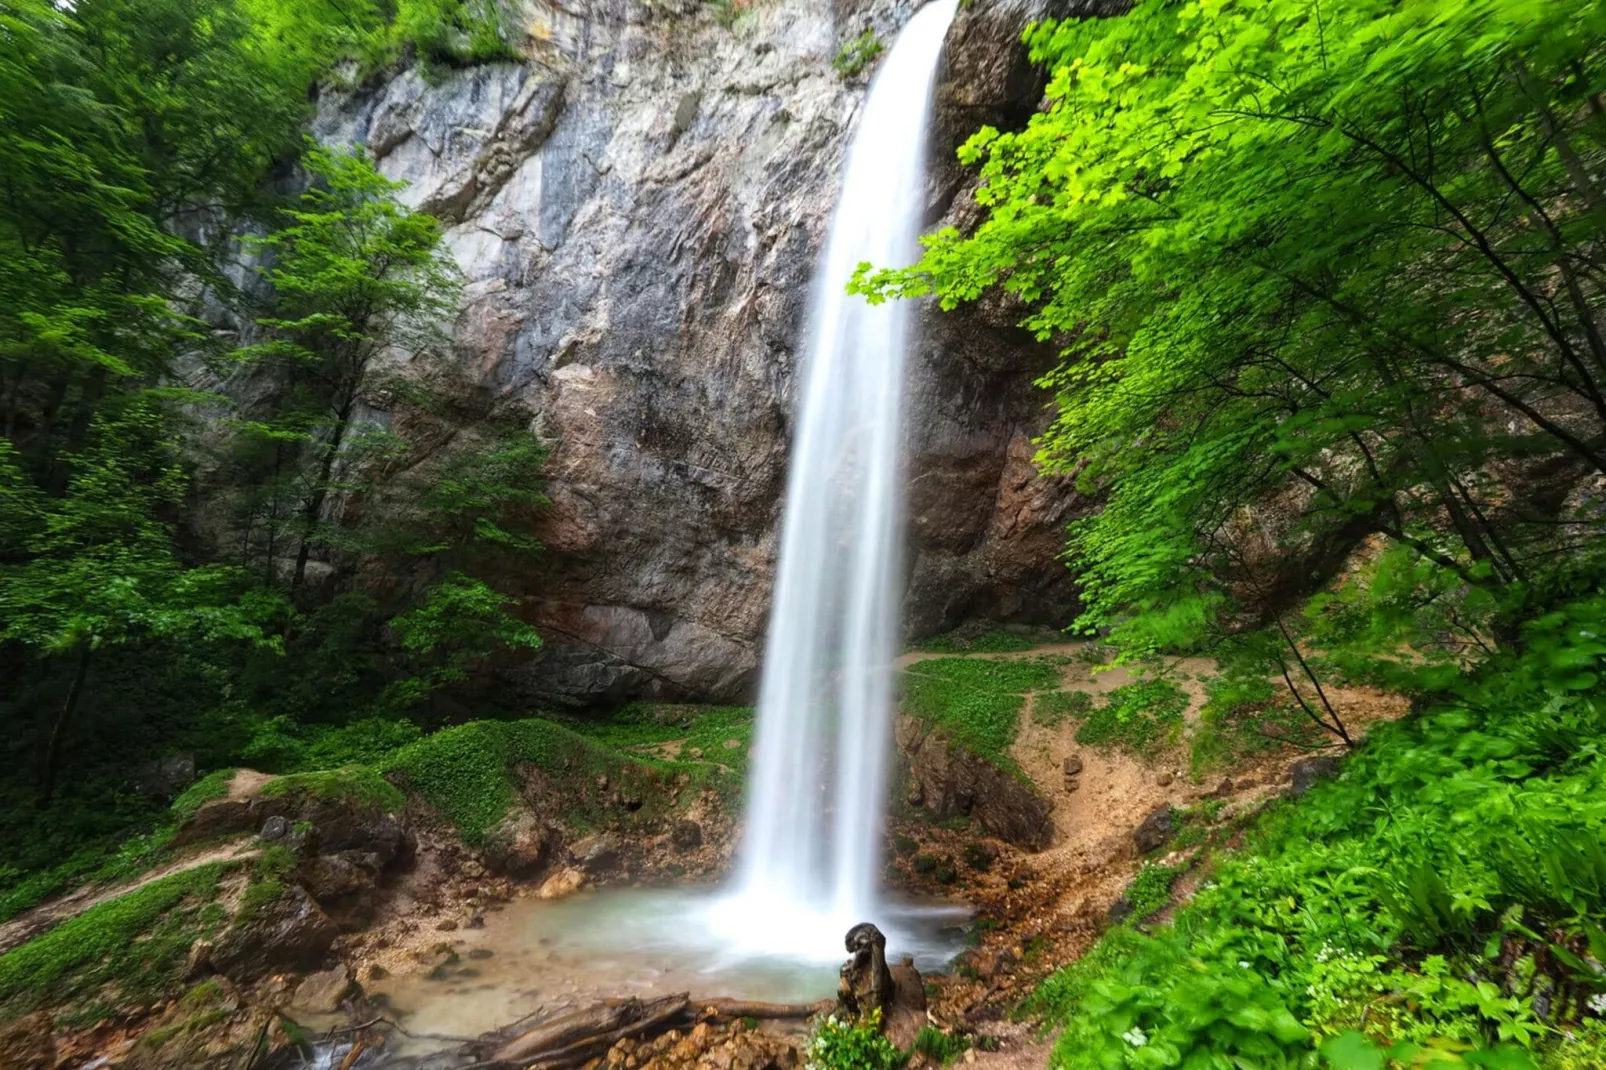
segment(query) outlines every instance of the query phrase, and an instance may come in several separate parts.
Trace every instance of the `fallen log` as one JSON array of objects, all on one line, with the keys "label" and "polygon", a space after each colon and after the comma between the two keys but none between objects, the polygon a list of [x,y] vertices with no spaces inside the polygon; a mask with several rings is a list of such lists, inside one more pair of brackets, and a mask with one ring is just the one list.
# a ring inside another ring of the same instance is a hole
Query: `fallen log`
[{"label": "fallen log", "polygon": [[693,1005],[698,1021],[728,1022],[746,1018],[765,1020],[805,1019],[819,1013],[829,1013],[835,1006],[835,1000],[824,1000],[810,1004],[783,1004],[722,998],[715,998],[696,1001]]},{"label": "fallen log", "polygon": [[688,1018],[691,1004],[687,996],[681,995],[658,1002],[660,1008],[637,1021],[623,1026],[609,1033],[576,1042],[565,1048],[541,1054],[512,1064],[518,1070],[558,1070],[563,1067],[576,1066],[605,1053],[620,1041],[627,1039],[639,1039],[665,1031],[677,1024],[684,1024]]},{"label": "fallen log", "polygon": [[613,1001],[560,1015],[502,1045],[489,1056],[487,1062],[516,1064],[545,1052],[563,1048],[591,1037],[610,1032],[651,1012],[638,998]]}]

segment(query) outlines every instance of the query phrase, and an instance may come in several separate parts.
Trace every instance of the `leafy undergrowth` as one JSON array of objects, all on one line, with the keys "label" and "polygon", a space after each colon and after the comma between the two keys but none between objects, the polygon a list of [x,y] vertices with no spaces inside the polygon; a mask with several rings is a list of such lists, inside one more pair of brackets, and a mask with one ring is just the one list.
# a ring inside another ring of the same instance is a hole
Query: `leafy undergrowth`
[{"label": "leafy undergrowth", "polygon": [[1285,695],[1279,693],[1269,679],[1228,672],[1209,680],[1206,687],[1207,698],[1190,741],[1190,767],[1195,779],[1243,764],[1251,759],[1292,745],[1309,750],[1331,739]]},{"label": "leafy undergrowth", "polygon": [[0,1022],[12,1019],[42,1007],[76,1002],[75,1009],[61,1020],[66,1024],[99,1020],[111,1000],[118,1006],[152,1005],[166,998],[178,985],[191,945],[216,933],[227,916],[214,900],[226,863],[213,863],[160,879],[116,899],[98,905],[0,957]]},{"label": "leafy undergrowth", "polygon": [[1065,1025],[1052,1058],[1056,1067],[1264,1066],[1419,1067],[1431,1051],[1444,1061],[1567,1069],[1606,1065],[1606,969],[1606,694],[1595,675],[1606,648],[1606,600],[1597,598],[1529,625],[1522,656],[1505,655],[1422,704],[1429,711],[1406,722],[1377,727],[1340,777],[1263,816],[1243,850],[1220,858],[1192,902],[1152,937],[1119,926],[1081,960],[1044,981],[1022,1009]]},{"label": "leafy undergrowth", "polygon": [[1137,755],[1148,753],[1156,746],[1174,744],[1180,736],[1188,700],[1186,694],[1177,684],[1162,678],[1152,678],[1125,685],[1110,692],[1092,710],[1076,733],[1077,741],[1089,746],[1124,750]]},{"label": "leafy undergrowth", "polygon": [[1024,694],[1057,688],[1061,670],[1059,659],[1044,657],[1016,660],[961,658],[935,658],[914,662],[904,673],[902,708],[909,715],[929,721],[954,742],[987,761],[1017,776],[1025,777],[1008,750],[1018,736]]},{"label": "leafy undergrowth", "polygon": [[267,798],[295,794],[344,799],[363,806],[392,811],[401,810],[406,801],[402,792],[369,767],[352,765],[337,769],[291,774],[275,778],[262,787],[261,794]]}]

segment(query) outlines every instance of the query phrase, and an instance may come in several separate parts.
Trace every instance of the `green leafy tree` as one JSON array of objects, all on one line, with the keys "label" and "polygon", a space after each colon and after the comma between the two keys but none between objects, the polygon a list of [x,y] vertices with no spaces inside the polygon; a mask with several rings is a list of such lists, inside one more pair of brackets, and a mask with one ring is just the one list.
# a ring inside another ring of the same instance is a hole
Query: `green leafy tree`
[{"label": "green leafy tree", "polygon": [[[287,224],[255,243],[270,260],[262,271],[275,290],[275,313],[260,320],[271,336],[248,352],[253,359],[272,365],[281,375],[275,413],[247,429],[272,445],[275,481],[283,481],[286,463],[297,465],[293,484],[299,503],[294,521],[296,545],[291,588],[299,589],[331,495],[342,488],[336,478],[359,468],[364,449],[352,451],[360,401],[366,396],[411,389],[394,370],[442,350],[448,342],[439,322],[454,311],[457,288],[453,267],[440,248],[440,229],[434,218],[404,209],[392,196],[400,186],[379,175],[365,156],[308,145],[303,161],[313,185],[285,215]],[[388,448],[395,441],[370,434],[368,445],[380,438]],[[286,461],[286,447],[296,455]]]},{"label": "green leafy tree", "polygon": [[[1600,337],[1602,192],[1597,180],[1606,147],[1601,7],[1588,1],[1372,0],[1335,6],[1308,0],[1148,0],[1122,18],[1042,23],[1026,35],[1034,57],[1052,71],[1045,105],[1021,131],[980,130],[961,153],[981,170],[986,218],[972,234],[939,233],[916,268],[858,277],[870,295],[935,293],[946,308],[1001,288],[1021,303],[1026,327],[1060,345],[1065,358],[1042,382],[1057,398],[1060,417],[1041,442],[1040,463],[1107,494],[1103,512],[1072,530],[1069,559],[1085,587],[1084,628],[1111,628],[1135,651],[1188,645],[1220,626],[1294,631],[1288,612],[1372,538],[1396,544],[1470,585],[1524,595],[1560,566],[1593,570],[1595,517],[1531,489],[1523,472],[1606,472],[1606,346]],[[1259,517],[1296,518],[1267,536]]]},{"label": "green leafy tree", "polygon": [[39,796],[47,804],[54,795],[57,774],[95,653],[112,645],[176,637],[208,642],[235,641],[274,646],[261,627],[272,607],[270,599],[241,596],[237,573],[224,567],[187,567],[175,554],[170,520],[181,501],[186,481],[176,459],[177,445],[156,403],[137,399],[122,411],[97,421],[85,451],[71,458],[74,474],[64,496],[48,499],[27,481],[10,446],[0,446],[0,485],[6,517],[4,559],[0,561],[0,643],[17,643],[72,664],[69,688],[49,734]]}]

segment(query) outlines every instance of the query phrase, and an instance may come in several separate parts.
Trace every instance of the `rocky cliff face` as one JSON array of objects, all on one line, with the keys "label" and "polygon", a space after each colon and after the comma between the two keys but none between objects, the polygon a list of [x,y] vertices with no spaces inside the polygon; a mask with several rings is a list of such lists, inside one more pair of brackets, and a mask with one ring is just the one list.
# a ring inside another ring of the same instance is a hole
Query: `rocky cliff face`
[{"label": "rocky cliff face", "polygon": [[[364,144],[388,176],[409,182],[402,199],[443,219],[468,285],[455,333],[464,382],[485,401],[521,404],[551,443],[546,569],[519,580],[548,649],[509,675],[539,702],[586,702],[638,694],[734,699],[752,693],[770,596],[807,292],[837,190],[839,167],[866,84],[837,75],[830,63],[842,41],[872,24],[888,41],[910,12],[907,4],[834,5],[826,0],[759,0],[725,25],[697,0],[584,0],[567,6],[524,0],[519,8],[528,61],[465,69],[433,84],[413,70],[361,90],[325,93],[315,133],[326,142]],[[1034,474],[1030,441],[1048,415],[1030,381],[1048,359],[997,309],[952,317],[930,311],[912,373],[909,631],[926,634],[974,617],[1062,621],[1075,592],[1056,555],[1075,494]],[[1029,114],[1039,90],[1015,43],[1027,9],[980,2],[956,22],[942,91],[937,152],[944,158],[977,121]],[[931,217],[963,220],[965,176],[950,165],[934,174]]]}]

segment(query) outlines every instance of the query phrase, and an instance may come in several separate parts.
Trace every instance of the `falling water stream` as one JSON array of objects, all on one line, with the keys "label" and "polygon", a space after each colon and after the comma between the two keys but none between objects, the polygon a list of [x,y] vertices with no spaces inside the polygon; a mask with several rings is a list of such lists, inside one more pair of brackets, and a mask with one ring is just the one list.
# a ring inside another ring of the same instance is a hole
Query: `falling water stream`
[{"label": "falling water stream", "polygon": [[935,70],[958,0],[933,0],[912,17],[876,73],[849,150],[841,192],[813,288],[775,591],[768,634],[748,792],[749,807],[735,886],[722,894],[696,889],[614,889],[555,903],[519,899],[463,939],[464,965],[426,975],[400,976],[374,987],[415,1030],[466,1034],[495,1028],[540,1006],[611,996],[684,990],[787,1001],[831,995],[845,931],[859,921],[873,920],[888,934],[891,954],[912,954],[923,969],[944,966],[961,947],[966,910],[953,904],[921,903],[882,894],[878,889],[902,575],[904,365],[915,312],[908,301],[871,305],[844,289],[859,262],[894,266],[913,262],[924,204],[925,137]]},{"label": "falling water stream", "polygon": [[868,303],[844,289],[857,264],[902,265],[915,260],[924,205],[925,138],[935,71],[958,0],[935,0],[913,15],[875,76],[848,153],[842,189],[813,289],[776,584],[765,653],[738,890],[724,908],[739,918],[735,929],[771,951],[835,953],[843,931],[860,920],[882,921],[877,892],[902,577],[901,555],[904,482],[901,464],[904,368],[915,312],[909,302]]}]

